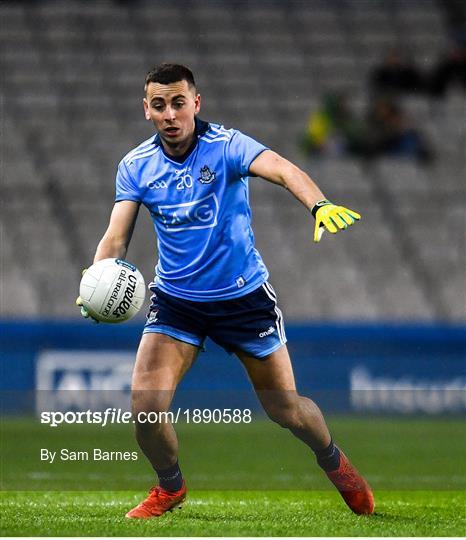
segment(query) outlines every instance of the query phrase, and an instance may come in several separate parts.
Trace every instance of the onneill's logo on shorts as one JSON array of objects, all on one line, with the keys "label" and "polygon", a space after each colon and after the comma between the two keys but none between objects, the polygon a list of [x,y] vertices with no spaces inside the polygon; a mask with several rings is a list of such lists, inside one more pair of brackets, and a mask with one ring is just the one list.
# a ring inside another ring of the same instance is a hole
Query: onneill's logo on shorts
[{"label": "onneill's logo on shorts", "polygon": [[211,228],[217,226],[217,219],[219,208],[219,204],[216,196],[213,192],[212,194],[195,201],[173,205],[159,205],[158,210],[162,221],[168,232],[174,232],[195,229]]},{"label": "onneill's logo on shorts", "polygon": [[267,330],[260,333],[259,332],[259,337],[262,338],[266,337],[270,335],[275,332],[275,328],[271,326],[267,329]]}]

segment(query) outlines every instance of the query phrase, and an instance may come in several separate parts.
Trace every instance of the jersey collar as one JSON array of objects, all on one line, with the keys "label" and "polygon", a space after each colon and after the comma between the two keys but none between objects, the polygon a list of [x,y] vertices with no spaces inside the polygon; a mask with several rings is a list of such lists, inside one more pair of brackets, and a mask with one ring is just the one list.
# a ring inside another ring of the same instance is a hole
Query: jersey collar
[{"label": "jersey collar", "polygon": [[197,145],[198,139],[204,135],[208,130],[211,125],[207,122],[195,117],[195,137],[193,142],[186,152],[180,156],[172,156],[166,153],[162,144],[158,132],[154,137],[153,142],[155,146],[159,146],[166,157],[172,160],[180,163],[184,162],[194,149]]}]

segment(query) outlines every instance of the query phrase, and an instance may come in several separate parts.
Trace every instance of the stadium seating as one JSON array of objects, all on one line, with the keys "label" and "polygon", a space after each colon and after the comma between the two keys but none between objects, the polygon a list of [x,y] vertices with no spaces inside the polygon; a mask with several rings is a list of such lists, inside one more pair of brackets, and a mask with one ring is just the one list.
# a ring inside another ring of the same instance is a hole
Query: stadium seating
[{"label": "stadium seating", "polygon": [[[466,134],[465,97],[450,93],[442,104],[421,97],[405,98],[406,113],[429,135],[438,157],[434,167],[422,169],[415,163],[387,159],[366,167],[352,160],[309,160],[299,152],[299,139],[310,111],[327,89],[344,89],[362,107],[366,100],[368,71],[391,45],[403,46],[423,66],[431,65],[448,40],[440,5],[433,0],[390,1],[377,0],[239,1],[221,3],[217,1],[70,2],[2,2],[1,7],[0,51],[3,69],[2,102],[2,181],[4,203],[2,212],[3,316],[36,315],[45,312],[52,317],[75,316],[74,300],[81,268],[89,264],[111,210],[116,164],[127,151],[152,134],[151,126],[142,117],[142,82],[147,69],[162,61],[186,62],[195,72],[203,99],[203,117],[246,131],[302,166],[319,182],[328,196],[362,213],[362,226],[313,246],[311,218],[288,193],[259,179],[250,179],[255,236],[288,319],[443,320],[457,321],[466,319],[464,269],[464,190]],[[149,218],[144,210],[128,255],[150,281],[153,272],[155,244]],[[52,291],[60,301],[51,306],[48,300]]]}]

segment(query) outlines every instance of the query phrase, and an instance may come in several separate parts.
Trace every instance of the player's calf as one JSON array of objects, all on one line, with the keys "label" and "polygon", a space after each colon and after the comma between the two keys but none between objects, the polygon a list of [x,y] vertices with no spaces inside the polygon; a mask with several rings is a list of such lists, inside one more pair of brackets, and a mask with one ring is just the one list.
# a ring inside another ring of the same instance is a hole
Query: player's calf
[{"label": "player's calf", "polygon": [[336,487],[351,510],[357,514],[371,514],[374,510],[374,499],[371,489],[368,484],[346,457],[332,441],[324,419],[320,410],[312,400],[298,395],[296,392],[258,392],[265,410],[270,418],[281,426],[290,430],[293,434],[304,442],[314,451],[318,464],[326,473],[328,477]]}]

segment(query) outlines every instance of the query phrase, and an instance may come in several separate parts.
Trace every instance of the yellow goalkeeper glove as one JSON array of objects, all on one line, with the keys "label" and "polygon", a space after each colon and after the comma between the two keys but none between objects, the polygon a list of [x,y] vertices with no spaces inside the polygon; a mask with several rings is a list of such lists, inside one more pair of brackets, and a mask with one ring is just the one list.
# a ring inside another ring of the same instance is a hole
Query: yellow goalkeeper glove
[{"label": "yellow goalkeeper glove", "polygon": [[312,209],[311,212],[315,219],[314,242],[319,242],[325,229],[334,234],[338,232],[338,230],[343,230],[361,218],[360,214],[344,207],[336,205],[325,199],[324,200],[317,202]]}]

